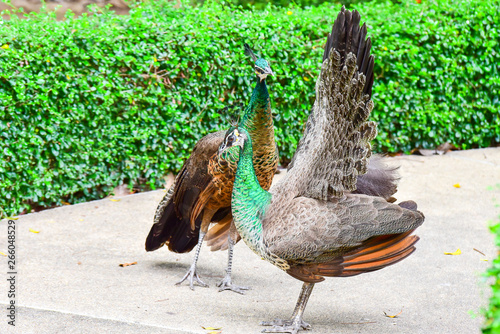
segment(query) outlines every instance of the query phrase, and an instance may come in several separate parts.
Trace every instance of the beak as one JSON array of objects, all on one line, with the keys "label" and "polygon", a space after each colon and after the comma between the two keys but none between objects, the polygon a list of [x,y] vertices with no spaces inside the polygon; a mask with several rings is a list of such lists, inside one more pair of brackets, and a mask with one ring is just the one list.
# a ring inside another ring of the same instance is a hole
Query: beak
[{"label": "beak", "polygon": [[260,79],[260,81],[261,81],[267,78],[268,75],[270,75],[274,76],[274,72],[272,71],[270,67],[267,67],[263,69],[264,71],[264,73],[259,75]]},{"label": "beak", "polygon": [[272,71],[270,67],[266,67],[264,70],[266,74],[274,76],[274,72]]},{"label": "beak", "polygon": [[237,140],[236,145],[240,147],[241,150],[243,150],[244,146],[244,140],[240,139],[238,139],[238,142]]}]

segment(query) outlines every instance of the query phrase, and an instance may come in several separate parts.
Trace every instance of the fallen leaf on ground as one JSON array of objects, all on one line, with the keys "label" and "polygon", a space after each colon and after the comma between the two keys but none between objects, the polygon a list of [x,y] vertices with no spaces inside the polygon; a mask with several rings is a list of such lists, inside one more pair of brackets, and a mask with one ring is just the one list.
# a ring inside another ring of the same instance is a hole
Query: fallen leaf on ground
[{"label": "fallen leaf on ground", "polygon": [[33,233],[38,233],[41,232],[30,228],[29,231]]},{"label": "fallen leaf on ground", "polygon": [[452,186],[456,188],[461,188],[461,185],[458,183],[457,183]]},{"label": "fallen leaf on ground", "polygon": [[461,254],[461,250],[459,248],[454,252],[444,252],[445,255],[459,255]]},{"label": "fallen leaf on ground", "polygon": [[481,259],[481,261],[488,261],[488,259]]},{"label": "fallen leaf on ground", "polygon": [[64,205],[72,205],[70,203],[63,201],[60,202]]},{"label": "fallen leaf on ground", "polygon": [[110,200],[114,202],[118,202],[121,200],[119,199],[115,199],[111,198]]},{"label": "fallen leaf on ground", "polygon": [[206,330],[210,330],[215,331],[220,330],[223,328],[221,327],[216,328],[214,327],[207,327],[201,326],[202,328]]},{"label": "fallen leaf on ground", "polygon": [[7,256],[5,253],[1,252],[0,251],[0,255],[5,256]]},{"label": "fallen leaf on ground", "polygon": [[486,256],[484,253],[479,250],[475,248],[472,249],[479,253],[483,255],[484,256]]},{"label": "fallen leaf on ground", "polygon": [[137,263],[137,261],[129,263],[127,263],[119,264],[120,267],[125,267],[133,265],[136,265]]},{"label": "fallen leaf on ground", "polygon": [[402,309],[400,312],[395,315],[388,315],[384,310],[384,315],[387,317],[391,318],[395,318],[400,315],[403,311]]},{"label": "fallen leaf on ground", "polygon": [[20,218],[16,217],[6,217],[7,220],[17,220]]}]

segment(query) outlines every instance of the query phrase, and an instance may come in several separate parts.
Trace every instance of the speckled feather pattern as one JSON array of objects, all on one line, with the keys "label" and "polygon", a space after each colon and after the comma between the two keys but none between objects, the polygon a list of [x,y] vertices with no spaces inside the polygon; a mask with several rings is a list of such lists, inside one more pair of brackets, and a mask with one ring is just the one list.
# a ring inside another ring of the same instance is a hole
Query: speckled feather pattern
[{"label": "speckled feather pattern", "polygon": [[329,59],[325,60],[317,85],[317,97],[313,109],[315,123],[312,130],[307,131],[293,159],[293,166],[289,170],[288,186],[291,182],[300,195],[325,200],[332,196],[341,197],[345,191],[351,191],[355,189],[358,175],[366,173],[368,160],[371,154],[370,141],[376,137],[376,123],[366,121],[373,107],[373,102],[366,96],[360,95],[365,83],[365,78],[362,74],[356,73],[356,58],[351,52],[347,57],[345,65],[340,64],[340,56],[337,51],[332,51]]},{"label": "speckled feather pattern", "polygon": [[366,38],[366,26],[359,28],[360,17],[358,13],[343,10],[338,16],[332,29],[332,34],[328,36],[321,72],[316,84],[316,99],[306,125],[306,129],[288,169],[290,174],[287,187],[295,188],[299,195],[325,200],[331,196],[341,197],[345,191],[351,191],[356,189],[357,176],[366,173],[368,160],[371,154],[370,141],[376,137],[376,123],[367,121],[374,104],[370,98],[373,81],[373,56],[370,55],[371,41]]},{"label": "speckled feather pattern", "polygon": [[417,228],[423,221],[423,217],[420,212],[405,209],[396,204],[388,203],[384,198],[354,194],[348,194],[340,199],[334,198],[329,201],[324,201],[303,197],[295,198],[284,205],[279,204],[280,198],[274,197],[263,221],[262,225],[269,228],[264,229],[263,239],[269,251],[282,259],[296,264],[317,263],[330,261],[361,245],[368,238],[381,235],[402,233]]},{"label": "speckled feather pattern", "polygon": [[[258,83],[253,93],[246,111],[241,120],[241,127],[246,129],[255,139],[256,149],[253,154],[253,161],[255,168],[257,179],[261,187],[267,190],[270,187],[279,162],[278,152],[274,140],[274,129],[270,104],[269,96],[265,82]],[[207,203],[206,207],[219,207],[230,206],[232,189],[238,160],[238,151],[228,151],[231,153],[220,155],[214,154],[209,163],[209,172],[213,177],[216,188],[217,196]]]}]

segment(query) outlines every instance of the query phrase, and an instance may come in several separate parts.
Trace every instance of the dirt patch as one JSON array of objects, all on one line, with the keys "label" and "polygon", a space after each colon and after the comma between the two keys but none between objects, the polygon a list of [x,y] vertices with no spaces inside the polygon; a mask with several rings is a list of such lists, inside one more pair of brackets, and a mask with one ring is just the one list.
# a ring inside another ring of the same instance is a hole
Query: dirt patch
[{"label": "dirt patch", "polygon": [[[87,6],[91,4],[95,4],[101,7],[111,4],[111,10],[115,11],[117,14],[124,15],[128,14],[129,8],[125,2],[121,0],[46,0],[47,9],[52,10],[56,9],[58,19],[63,19],[65,14],[68,9],[71,9],[76,15],[80,15],[85,12],[89,12]],[[24,12],[38,12],[42,6],[41,1],[39,0],[11,0],[12,5],[18,8],[24,8]],[[0,3],[0,10],[10,9],[11,7],[4,3]]]}]

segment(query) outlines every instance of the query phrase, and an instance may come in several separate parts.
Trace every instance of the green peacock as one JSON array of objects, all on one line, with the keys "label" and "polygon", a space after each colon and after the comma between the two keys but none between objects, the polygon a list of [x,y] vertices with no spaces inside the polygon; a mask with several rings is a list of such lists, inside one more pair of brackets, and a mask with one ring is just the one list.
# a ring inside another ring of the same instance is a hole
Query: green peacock
[{"label": "green peacock", "polygon": [[[199,140],[167,193],[159,204],[154,219],[154,223],[146,240],[146,251],[153,251],[166,244],[171,251],[180,253],[189,252],[196,246],[196,250],[192,265],[179,284],[188,279],[192,290],[194,282],[202,286],[208,286],[199,277],[196,270],[201,245],[211,223],[216,223],[228,228],[232,220],[230,205],[232,187],[239,154],[226,153],[218,155],[217,151],[227,132],[221,131],[206,136]],[[257,145],[253,155],[255,169],[259,185],[264,189],[269,189],[278,164],[278,153],[274,138],[274,131],[269,92],[266,83],[267,76],[273,73],[266,59],[257,57],[246,43],[244,52],[254,60],[254,68],[257,78],[254,90],[240,120],[241,128],[245,128],[253,137]],[[233,285],[230,278],[233,242],[229,242],[229,264],[226,278],[219,284],[222,289],[230,289],[240,293],[247,288]]]},{"label": "green peacock", "polygon": [[301,318],[315,283],[323,281],[325,277],[347,277],[378,270],[402,260],[414,252],[418,237],[411,233],[424,222],[424,215],[418,211],[416,203],[411,201],[394,204],[382,197],[355,193],[358,176],[366,172],[371,150],[370,142],[376,135],[376,124],[367,120],[373,107],[371,96],[374,58],[370,54],[371,42],[366,37],[366,26],[359,27],[361,17],[357,11],[350,12],[343,7],[336,19],[326,44],[323,64],[316,86],[316,100],[307,122],[306,129],[286,174],[269,192],[260,187],[254,168],[253,151],[259,145],[245,127],[236,128],[227,135],[220,148],[221,154],[240,153],[232,194],[231,206],[235,226],[240,236],[251,249],[261,257],[304,283],[291,320],[275,320],[261,324],[273,327],[264,331],[294,333],[311,327]]}]

